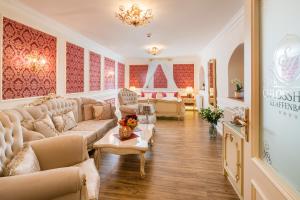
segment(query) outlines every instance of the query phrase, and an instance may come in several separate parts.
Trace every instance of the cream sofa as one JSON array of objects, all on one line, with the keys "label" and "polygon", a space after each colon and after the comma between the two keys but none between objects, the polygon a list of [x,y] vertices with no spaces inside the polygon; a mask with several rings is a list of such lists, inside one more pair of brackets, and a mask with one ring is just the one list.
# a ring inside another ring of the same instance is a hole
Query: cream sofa
[{"label": "cream sofa", "polygon": [[94,200],[98,199],[100,183],[100,178],[95,166],[93,159],[89,159],[86,147],[86,140],[81,136],[70,135],[66,136],[48,138],[43,140],[34,141],[29,143],[33,149],[38,159],[41,171],[29,174],[3,177],[3,172],[4,166],[23,148],[23,133],[19,117],[19,115],[0,112],[0,194],[0,198],[4,200],[88,200],[86,199]]},{"label": "cream sofa", "polygon": [[127,115],[136,114],[138,111],[138,97],[136,93],[132,91],[125,88],[120,90],[118,96],[120,106],[119,110],[120,109],[122,117],[124,117]]},{"label": "cream sofa", "polygon": [[[83,108],[85,104],[104,103],[94,99],[86,98],[75,98],[71,99],[59,98],[54,98],[42,103],[42,104],[36,106],[32,106],[12,109],[3,111],[7,113],[12,113],[18,116],[21,122],[22,123],[29,120],[35,120],[43,117],[47,112],[50,116],[53,115],[64,113],[72,110],[74,114],[77,126],[72,129],[62,133],[59,135],[79,135],[84,137],[87,141],[88,149],[92,149],[93,143],[102,138],[109,130],[117,125],[117,118],[115,114],[115,107],[112,108],[112,114],[113,118],[106,120],[85,120],[84,112]],[[23,126],[24,136],[24,142],[41,139],[45,138],[42,133],[35,132],[34,130]]]}]

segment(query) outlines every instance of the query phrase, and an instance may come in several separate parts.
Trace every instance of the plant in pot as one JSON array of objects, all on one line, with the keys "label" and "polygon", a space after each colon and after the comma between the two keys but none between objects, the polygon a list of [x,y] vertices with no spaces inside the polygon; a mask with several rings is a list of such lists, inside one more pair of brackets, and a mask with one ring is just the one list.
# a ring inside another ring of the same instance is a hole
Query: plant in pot
[{"label": "plant in pot", "polygon": [[235,79],[231,80],[231,82],[235,87],[234,97],[237,98],[243,98],[244,94],[243,90],[243,86],[242,82],[238,79]]},{"label": "plant in pot", "polygon": [[205,120],[210,123],[209,134],[211,137],[215,138],[217,135],[217,129],[216,127],[219,120],[220,119],[223,117],[223,110],[218,108],[214,108],[213,110],[210,108],[200,109],[200,115],[203,120]]}]

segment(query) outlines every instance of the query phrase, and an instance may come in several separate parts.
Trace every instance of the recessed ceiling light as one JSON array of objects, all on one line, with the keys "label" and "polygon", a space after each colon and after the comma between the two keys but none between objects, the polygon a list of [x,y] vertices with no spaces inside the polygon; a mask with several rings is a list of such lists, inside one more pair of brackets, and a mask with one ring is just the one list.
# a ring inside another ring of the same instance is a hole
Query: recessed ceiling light
[{"label": "recessed ceiling light", "polygon": [[156,55],[160,52],[159,48],[155,46],[154,46],[148,50],[148,53],[155,56]]},{"label": "recessed ceiling light", "polygon": [[152,37],[152,34],[151,33],[147,33],[146,35],[148,38]]}]

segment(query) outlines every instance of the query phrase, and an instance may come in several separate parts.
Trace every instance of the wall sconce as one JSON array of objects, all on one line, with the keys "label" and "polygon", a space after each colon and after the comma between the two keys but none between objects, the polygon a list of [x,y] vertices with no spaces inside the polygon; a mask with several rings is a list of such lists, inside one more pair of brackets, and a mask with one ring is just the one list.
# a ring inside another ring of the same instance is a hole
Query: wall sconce
[{"label": "wall sconce", "polygon": [[107,75],[108,78],[113,78],[115,73],[113,72],[115,71],[109,71]]},{"label": "wall sconce", "polygon": [[42,68],[46,65],[47,61],[44,57],[40,56],[37,52],[33,52],[33,53],[28,55],[26,59],[27,61],[27,65],[35,71],[38,69],[36,68]]}]

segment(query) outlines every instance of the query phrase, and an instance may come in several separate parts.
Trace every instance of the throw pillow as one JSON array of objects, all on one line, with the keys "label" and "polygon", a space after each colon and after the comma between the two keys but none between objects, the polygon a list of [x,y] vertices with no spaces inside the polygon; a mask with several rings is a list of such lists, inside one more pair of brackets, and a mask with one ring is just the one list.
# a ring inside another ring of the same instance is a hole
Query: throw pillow
[{"label": "throw pillow", "polygon": [[46,137],[51,137],[56,136],[58,135],[58,131],[55,128],[55,126],[52,121],[48,114],[42,119],[36,120],[34,123],[34,129],[38,132],[42,134]]},{"label": "throw pillow", "polygon": [[144,97],[149,98],[149,99],[152,98],[152,93],[144,93]]},{"label": "throw pillow", "polygon": [[71,129],[77,126],[77,123],[75,119],[74,113],[71,111],[68,112],[62,115],[64,122],[64,131],[70,130]]},{"label": "throw pillow", "polygon": [[52,119],[56,129],[60,132],[63,132],[64,131],[65,123],[62,115],[55,115],[51,117],[53,118]]},{"label": "throw pillow", "polygon": [[4,175],[6,176],[10,176],[26,174],[40,171],[40,167],[39,162],[32,148],[28,145],[24,145],[23,149],[19,152],[17,154],[4,168]]},{"label": "throw pillow", "polygon": [[94,114],[94,118],[98,120],[101,120],[112,119],[112,111],[111,104],[105,104],[103,105],[93,105]]},{"label": "throw pillow", "polygon": [[104,106],[100,105],[95,105],[91,106],[93,107],[93,116],[96,120],[100,120],[102,119],[102,115],[104,110]]},{"label": "throw pillow", "polygon": [[83,105],[83,115],[84,115],[83,117],[85,121],[90,120],[94,119],[93,118],[93,104],[87,104]]},{"label": "throw pillow", "polygon": [[175,93],[173,92],[167,92],[166,95],[166,97],[175,97]]},{"label": "throw pillow", "polygon": [[31,120],[25,120],[21,122],[21,125],[27,129],[30,130],[34,130],[34,120],[30,119]]},{"label": "throw pillow", "polygon": [[61,133],[65,131],[69,130],[77,126],[77,123],[75,119],[74,114],[72,111],[66,112],[68,113],[53,116],[52,119],[56,129]]}]

